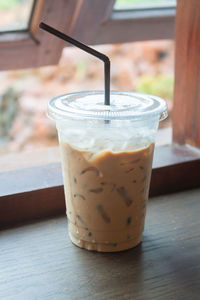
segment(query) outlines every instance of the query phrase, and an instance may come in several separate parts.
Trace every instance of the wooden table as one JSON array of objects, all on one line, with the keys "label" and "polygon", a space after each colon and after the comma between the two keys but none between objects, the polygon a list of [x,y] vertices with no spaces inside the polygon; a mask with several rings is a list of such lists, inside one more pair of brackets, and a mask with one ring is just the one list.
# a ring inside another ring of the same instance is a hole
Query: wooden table
[{"label": "wooden table", "polygon": [[67,221],[65,217],[56,218],[0,232],[0,300],[26,300],[39,299],[44,300],[79,299],[102,300],[113,299],[156,300],[160,299],[193,300],[200,299],[200,189],[175,194],[150,199],[149,204],[145,230],[142,244],[134,249],[114,254],[89,252],[72,245],[67,234]]}]

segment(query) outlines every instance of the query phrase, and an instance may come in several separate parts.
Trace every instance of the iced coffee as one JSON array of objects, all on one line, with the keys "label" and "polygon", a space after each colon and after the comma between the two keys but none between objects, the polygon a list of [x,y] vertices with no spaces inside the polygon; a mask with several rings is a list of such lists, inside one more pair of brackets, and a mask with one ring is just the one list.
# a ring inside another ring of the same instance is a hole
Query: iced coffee
[{"label": "iced coffee", "polygon": [[154,145],[153,143],[147,147],[136,151],[112,152],[108,150],[97,153],[90,151],[79,150],[66,143],[61,142],[62,161],[66,201],[69,232],[72,242],[78,246],[92,250],[111,252],[124,250],[136,246],[141,240],[144,227],[144,223],[150,178]]},{"label": "iced coffee", "polygon": [[90,91],[63,95],[50,100],[48,107],[48,116],[55,120],[58,133],[62,159],[62,167],[69,235],[73,243],[78,246],[90,250],[109,252],[120,251],[132,248],[141,242],[144,226],[154,148],[155,138],[157,132],[159,121],[165,119],[167,115],[167,107],[165,101],[155,96],[128,92],[119,92],[111,91],[110,96],[110,105],[104,105],[104,92]]}]

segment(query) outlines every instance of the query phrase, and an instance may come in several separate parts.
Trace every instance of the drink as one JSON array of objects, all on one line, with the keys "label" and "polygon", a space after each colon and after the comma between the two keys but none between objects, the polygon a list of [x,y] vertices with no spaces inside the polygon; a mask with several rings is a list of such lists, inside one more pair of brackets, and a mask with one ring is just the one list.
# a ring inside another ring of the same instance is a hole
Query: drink
[{"label": "drink", "polygon": [[136,246],[141,240],[144,224],[150,177],[154,145],[152,144],[146,148],[135,151],[114,153],[108,150],[99,153],[95,155],[91,152],[78,150],[65,143],[61,143],[62,160],[65,185],[66,186],[67,212],[70,236],[72,241],[77,245],[91,250],[106,251],[118,251]]},{"label": "drink", "polygon": [[[79,117],[78,119],[71,118],[57,119],[57,125],[59,136],[62,159],[62,164],[69,232],[70,237],[72,242],[78,246],[90,250],[104,251],[106,252],[119,251],[131,248],[141,242],[144,225],[150,180],[154,146],[155,135],[157,130],[160,112],[146,119],[140,111],[140,117],[133,121],[133,116],[129,119],[127,115],[122,119],[113,119],[113,117],[105,122],[105,117],[100,119]],[[123,103],[117,110],[122,113],[121,108],[125,103],[130,106],[129,100],[130,95],[126,93],[114,93],[115,99],[122,97],[127,96],[127,102]],[[94,98],[94,94],[86,94],[86,98],[78,93],[75,97],[76,100],[78,96],[79,108],[81,105],[82,96],[86,104],[88,95]],[[135,104],[139,105],[135,94],[135,103],[131,102],[135,109]],[[70,108],[75,108],[74,103],[75,99],[71,101]],[[97,102],[94,107],[99,107]],[[81,110],[87,109],[87,105]],[[116,108],[113,113],[116,114]],[[105,111],[105,107],[101,107]],[[96,95],[97,99],[99,94]]]}]

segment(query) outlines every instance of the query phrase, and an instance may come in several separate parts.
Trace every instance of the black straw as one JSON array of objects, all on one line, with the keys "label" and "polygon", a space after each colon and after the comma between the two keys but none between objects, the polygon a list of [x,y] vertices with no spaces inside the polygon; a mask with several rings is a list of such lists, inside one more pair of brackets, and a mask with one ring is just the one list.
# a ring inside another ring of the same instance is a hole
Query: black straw
[{"label": "black straw", "polygon": [[69,36],[61,32],[46,24],[42,22],[39,25],[39,27],[52,34],[72,44],[86,52],[98,58],[104,62],[104,66],[105,94],[104,104],[106,105],[110,105],[110,62],[109,58],[105,55],[86,45],[77,40],[76,40]]}]

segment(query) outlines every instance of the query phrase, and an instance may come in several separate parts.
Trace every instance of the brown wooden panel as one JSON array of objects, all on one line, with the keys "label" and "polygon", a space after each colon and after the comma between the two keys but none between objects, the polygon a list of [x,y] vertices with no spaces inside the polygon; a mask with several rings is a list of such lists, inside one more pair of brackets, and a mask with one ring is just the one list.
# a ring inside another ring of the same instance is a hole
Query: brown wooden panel
[{"label": "brown wooden panel", "polygon": [[109,19],[100,26],[93,40],[93,44],[99,44],[122,43],[131,42],[135,41],[139,41],[163,39],[174,39],[175,9],[171,9],[169,14],[162,16],[162,13],[158,14],[158,16],[152,16],[146,17],[144,13],[138,16],[138,12],[132,12],[128,14],[123,12],[114,12]]},{"label": "brown wooden panel", "polygon": [[55,186],[42,189],[10,195],[4,196],[0,198],[0,228],[10,226],[18,223],[25,222],[29,222],[30,220],[34,220],[44,218],[48,216],[54,216],[66,213],[65,212],[64,190],[63,186]]},{"label": "brown wooden panel", "polygon": [[166,9],[144,10],[114,11],[113,8],[114,0],[105,0],[101,1],[97,0],[85,0],[80,5],[73,23],[71,33],[75,38],[79,39],[85,43],[94,45],[95,44],[103,44],[120,43],[158,39],[166,39],[170,38],[173,39],[174,35],[175,8]]},{"label": "brown wooden panel", "polygon": [[199,233],[200,223],[199,213],[200,209],[200,189],[176,194],[158,197],[151,199],[148,204],[146,221],[142,244],[135,248],[127,251],[116,253],[102,253],[90,252],[72,245],[67,234],[67,221],[65,217],[52,219],[0,232],[0,299],[19,300],[31,299],[54,300],[78,300],[131,300],[199,300],[200,290],[200,237]]},{"label": "brown wooden panel", "polygon": [[[60,163],[54,163],[49,165],[39,167],[35,167],[12,171],[0,173],[0,228],[17,223],[39,218],[43,218],[65,212],[65,206]],[[165,194],[186,189],[196,188],[200,186],[200,178],[199,174],[200,166],[200,154],[184,146],[169,145],[156,148],[154,157],[152,177],[150,189],[150,196]]]},{"label": "brown wooden panel", "polygon": [[173,120],[173,141],[183,144],[186,143],[200,148],[200,88],[200,44],[200,1],[196,0],[184,1],[186,0],[179,0],[178,2],[176,24],[176,45],[175,68],[175,86],[174,97]]},{"label": "brown wooden panel", "polygon": [[172,165],[167,167],[152,169],[152,176],[150,188],[150,197],[155,196],[167,194],[189,189],[200,187],[200,159],[197,160],[189,161]]},{"label": "brown wooden panel", "polygon": [[[89,44],[93,44],[96,37],[98,28],[109,18],[112,11],[115,0],[83,0],[85,1],[81,1],[74,17],[73,21],[71,25],[71,35],[75,38],[80,40],[85,43]],[[112,41],[109,42],[112,43]]]},{"label": "brown wooden panel", "polygon": [[45,0],[40,15],[38,13],[38,17],[34,18],[33,19],[30,30],[33,34],[36,39],[40,41],[40,45],[36,54],[37,61],[36,62],[36,66],[55,64],[57,64],[60,58],[61,52],[63,48],[66,44],[65,42],[57,38],[38,28],[38,24],[42,21],[54,27],[59,30],[69,34],[70,25],[72,21],[73,17],[78,1],[70,0],[58,0],[60,1]]},{"label": "brown wooden panel", "polygon": [[154,158],[152,171],[152,175],[150,189],[150,196],[156,196],[175,192],[183,190],[195,188],[200,186],[200,153],[186,146],[182,146],[174,144],[167,146],[163,146],[155,148]]}]

